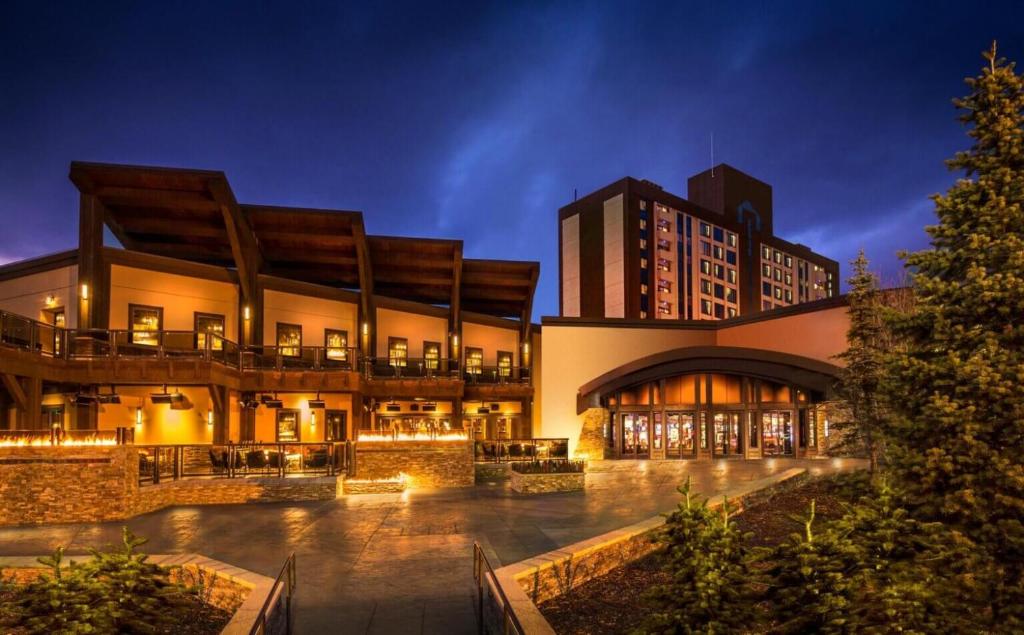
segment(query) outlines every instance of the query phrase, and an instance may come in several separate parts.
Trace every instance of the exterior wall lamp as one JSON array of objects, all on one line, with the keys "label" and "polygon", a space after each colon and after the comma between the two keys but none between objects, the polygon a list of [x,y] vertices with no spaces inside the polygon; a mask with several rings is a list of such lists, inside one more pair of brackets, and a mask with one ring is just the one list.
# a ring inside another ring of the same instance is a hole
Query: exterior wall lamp
[{"label": "exterior wall lamp", "polygon": [[135,413],[135,424],[138,428],[142,426],[142,410],[141,406],[136,408]]},{"label": "exterior wall lamp", "polygon": [[84,283],[81,286],[81,300],[89,300],[89,288],[88,284]]},{"label": "exterior wall lamp", "polygon": [[368,324],[369,323],[365,322],[362,325],[362,333],[365,337],[369,334]]},{"label": "exterior wall lamp", "polygon": [[247,305],[243,307],[243,319],[247,321],[250,320],[251,316],[250,307]]},{"label": "exterior wall lamp", "polygon": [[214,425],[214,413],[212,409],[209,409],[207,415],[207,423],[208,427],[212,428]]}]

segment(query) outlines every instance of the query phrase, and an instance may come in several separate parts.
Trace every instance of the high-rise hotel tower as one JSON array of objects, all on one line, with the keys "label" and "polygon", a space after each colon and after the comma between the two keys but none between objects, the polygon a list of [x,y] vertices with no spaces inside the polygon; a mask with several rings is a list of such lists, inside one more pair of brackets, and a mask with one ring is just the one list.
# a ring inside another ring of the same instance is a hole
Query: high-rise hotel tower
[{"label": "high-rise hotel tower", "polygon": [[723,163],[688,179],[688,200],[667,192],[653,182],[626,177],[559,209],[560,279],[560,314],[564,317],[688,320],[721,319],[832,297],[838,293],[839,263],[773,235],[772,187]]}]

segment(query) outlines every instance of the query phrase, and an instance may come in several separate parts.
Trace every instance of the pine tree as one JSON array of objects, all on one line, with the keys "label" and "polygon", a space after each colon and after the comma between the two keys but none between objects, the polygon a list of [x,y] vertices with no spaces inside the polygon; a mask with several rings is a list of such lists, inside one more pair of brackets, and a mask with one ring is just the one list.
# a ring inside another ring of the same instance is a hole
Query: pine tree
[{"label": "pine tree", "polygon": [[868,457],[870,474],[875,474],[883,448],[883,433],[885,425],[885,411],[880,400],[880,388],[883,380],[885,351],[882,318],[882,306],[875,276],[868,269],[868,262],[862,249],[852,264],[854,272],[848,282],[850,289],[848,296],[850,324],[847,335],[848,349],[838,357],[846,363],[835,389],[844,403],[845,416],[833,422],[833,428],[837,442],[830,444],[830,451],[862,454]]},{"label": "pine tree", "polygon": [[904,256],[914,283],[916,308],[894,324],[908,347],[893,357],[887,391],[897,414],[887,436],[892,464],[918,515],[947,523],[972,542],[990,567],[976,572],[977,581],[987,587],[992,629],[1011,632],[1024,630],[1024,413],[1024,83],[1012,64],[997,56],[994,42],[981,75],[966,80],[970,94],[954,102],[973,145],[947,162],[951,169],[965,173],[945,194],[934,197],[939,223],[928,228],[932,248]]}]

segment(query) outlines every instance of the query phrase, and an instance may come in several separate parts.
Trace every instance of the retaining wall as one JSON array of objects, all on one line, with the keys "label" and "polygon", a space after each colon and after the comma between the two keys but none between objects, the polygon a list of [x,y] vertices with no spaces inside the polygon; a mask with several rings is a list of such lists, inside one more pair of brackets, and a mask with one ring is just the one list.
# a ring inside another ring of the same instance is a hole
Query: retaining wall
[{"label": "retaining wall", "polygon": [[455,487],[469,487],[475,484],[474,458],[472,442],[467,440],[445,441],[359,441],[356,445],[355,479],[380,480],[396,478],[400,473],[406,475],[407,487],[426,488]]}]

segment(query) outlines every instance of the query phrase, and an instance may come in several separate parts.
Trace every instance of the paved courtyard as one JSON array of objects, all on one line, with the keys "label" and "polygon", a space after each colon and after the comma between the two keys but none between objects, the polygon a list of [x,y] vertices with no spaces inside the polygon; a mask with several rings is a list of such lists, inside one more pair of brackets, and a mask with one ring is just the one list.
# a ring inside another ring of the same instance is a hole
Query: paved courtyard
[{"label": "paved courtyard", "polygon": [[[322,502],[176,507],[137,517],[127,523],[134,532],[150,540],[145,549],[151,553],[194,552],[274,577],[290,551],[297,555],[296,631],[300,633],[476,633],[473,610],[472,543],[478,540],[498,567],[673,509],[679,497],[675,489],[689,474],[696,489],[706,495],[716,495],[740,484],[794,467],[805,467],[815,474],[855,468],[853,461],[768,459],[761,461],[663,462],[633,461],[603,462],[587,478],[586,492],[523,497],[510,491],[506,483],[480,485],[475,488],[409,492],[399,495],[363,495]],[[71,554],[118,541],[122,523],[0,529],[0,556],[46,554],[59,545],[68,545]]]}]

